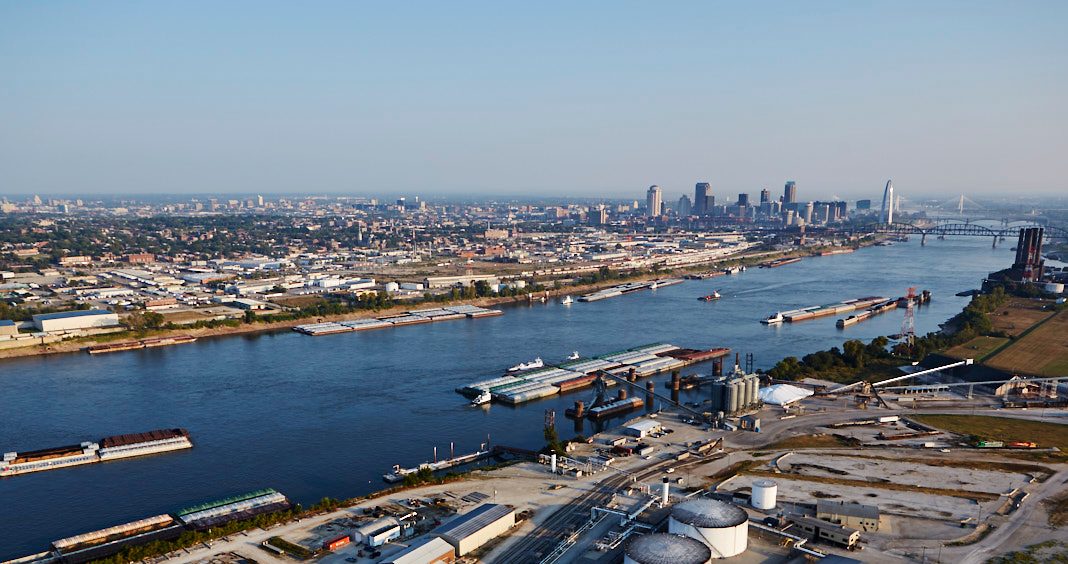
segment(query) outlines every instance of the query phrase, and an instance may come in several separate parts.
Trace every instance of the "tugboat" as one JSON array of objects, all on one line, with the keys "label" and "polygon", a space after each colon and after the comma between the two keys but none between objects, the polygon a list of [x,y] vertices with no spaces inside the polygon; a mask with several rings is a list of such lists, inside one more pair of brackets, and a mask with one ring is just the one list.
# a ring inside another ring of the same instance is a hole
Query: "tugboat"
[{"label": "tugboat", "polygon": [[708,302],[720,299],[721,297],[720,293],[714,289],[713,293],[699,298],[697,299],[699,300]]},{"label": "tugboat", "polygon": [[569,295],[567,295],[562,301],[561,299],[561,304],[564,305],[570,305],[574,302],[573,298]]},{"label": "tugboat", "polygon": [[482,390],[480,394],[470,402],[472,406],[478,406],[491,402],[492,397],[489,390]]},{"label": "tugboat", "polygon": [[567,358],[567,360],[577,360],[581,357],[577,351],[573,351]]},{"label": "tugboat", "polygon": [[540,368],[544,366],[543,360],[539,357],[531,361],[525,363],[521,363],[508,369],[508,372],[520,372]]},{"label": "tugboat", "polygon": [[779,324],[783,323],[784,319],[780,312],[776,312],[775,314],[761,320],[762,324],[770,325]]}]

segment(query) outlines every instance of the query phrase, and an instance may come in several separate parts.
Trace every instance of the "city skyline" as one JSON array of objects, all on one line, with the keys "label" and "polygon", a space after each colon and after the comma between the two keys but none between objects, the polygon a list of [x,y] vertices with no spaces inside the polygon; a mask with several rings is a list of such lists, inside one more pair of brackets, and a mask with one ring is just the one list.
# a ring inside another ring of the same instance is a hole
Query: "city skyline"
[{"label": "city skyline", "polygon": [[892,175],[905,193],[1063,193],[1066,111],[1059,99],[1068,82],[1056,69],[1068,64],[1068,41],[1055,26],[1068,12],[1064,4],[1035,2],[1016,6],[945,4],[728,6],[685,3],[669,9],[630,4],[606,14],[595,7],[564,6],[489,10],[488,5],[373,7],[326,3],[311,7],[259,6],[253,20],[241,5],[184,4],[179,6],[8,4],[0,9],[0,70],[13,81],[0,94],[0,193],[406,193],[623,197],[655,182],[674,200],[698,179],[709,179],[718,193],[758,192],[794,177],[816,197],[868,198]]}]

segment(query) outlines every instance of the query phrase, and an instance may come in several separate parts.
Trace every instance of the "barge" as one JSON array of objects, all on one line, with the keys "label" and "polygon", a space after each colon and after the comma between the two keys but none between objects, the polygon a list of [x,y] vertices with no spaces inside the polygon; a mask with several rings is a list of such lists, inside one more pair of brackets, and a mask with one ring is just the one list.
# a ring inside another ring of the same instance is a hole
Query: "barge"
[{"label": "barge", "polygon": [[790,257],[788,258],[783,258],[774,260],[764,263],[759,266],[762,268],[775,268],[789,264],[800,262],[802,259],[799,257]]},{"label": "barge", "polygon": [[478,461],[489,457],[493,455],[493,451],[490,449],[484,449],[471,453],[450,458],[442,461],[428,462],[421,464],[417,467],[411,468],[404,468],[399,465],[394,465],[391,471],[383,475],[383,480],[389,483],[397,483],[403,481],[406,476],[415,474],[422,470],[427,470],[434,472],[449,469],[458,466]]},{"label": "barge", "polygon": [[190,335],[177,335],[179,336],[161,337],[134,341],[130,341],[89,346],[85,349],[90,355],[97,354],[133,350],[190,343],[195,342],[197,338]]},{"label": "barge", "polygon": [[623,284],[596,291],[579,297],[577,301],[584,302],[593,302],[634,292],[648,289],[652,290],[682,283],[684,280],[680,278],[670,278],[666,279],[656,279],[651,281],[633,282]]},{"label": "barge", "polygon": [[106,437],[97,442],[86,441],[75,445],[23,452],[6,452],[0,462],[0,476],[4,477],[67,467],[191,448],[193,446],[185,429],[161,429],[147,432]]},{"label": "barge", "polygon": [[402,313],[388,316],[336,322],[323,322],[295,326],[293,330],[307,335],[318,336],[350,332],[435,322],[440,321],[469,318],[474,319],[503,315],[501,310],[488,309],[469,305],[457,305],[438,308],[408,311]]},{"label": "barge", "polygon": [[186,527],[193,530],[204,530],[233,521],[246,519],[261,514],[288,509],[291,505],[286,497],[272,488],[267,488],[187,508],[173,515]]},{"label": "barge", "polygon": [[825,305],[813,306],[779,313],[784,321],[791,323],[842,313],[849,313],[861,309],[865,309],[879,303],[886,301],[886,297],[868,296]]},{"label": "barge", "polygon": [[836,327],[841,329],[868,319],[874,316],[885,312],[897,308],[897,300],[887,300],[871,307],[855,315],[851,315],[846,318],[839,319],[836,323]]}]

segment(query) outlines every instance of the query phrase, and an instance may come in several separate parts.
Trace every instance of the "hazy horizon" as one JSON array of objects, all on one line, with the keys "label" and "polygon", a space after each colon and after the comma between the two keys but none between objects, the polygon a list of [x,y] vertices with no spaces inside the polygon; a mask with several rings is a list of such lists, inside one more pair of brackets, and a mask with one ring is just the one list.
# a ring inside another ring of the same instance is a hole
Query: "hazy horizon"
[{"label": "hazy horizon", "polygon": [[324,2],[301,4],[191,2],[171,5],[119,2],[107,4],[15,3],[0,4],[0,175],[0,195],[286,194],[453,196],[643,199],[648,185],[660,184],[668,202],[693,192],[694,182],[709,181],[716,196],[756,195],[765,187],[777,198],[786,180],[795,179],[802,200],[879,198],[888,177],[905,197],[963,193],[974,199],[1065,194],[1068,113],[1061,94],[1068,90],[1068,39],[1059,28],[1068,15],[1068,3],[775,3],[744,5],[702,3],[504,6],[491,3],[376,5]]}]

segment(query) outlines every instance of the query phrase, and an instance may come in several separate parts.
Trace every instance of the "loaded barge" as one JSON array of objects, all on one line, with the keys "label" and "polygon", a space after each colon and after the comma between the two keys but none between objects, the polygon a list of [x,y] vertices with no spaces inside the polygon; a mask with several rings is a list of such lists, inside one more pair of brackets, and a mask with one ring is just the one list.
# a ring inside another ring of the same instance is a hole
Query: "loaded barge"
[{"label": "loaded barge", "polygon": [[841,329],[846,327],[871,318],[875,315],[883,313],[892,309],[908,307],[910,301],[915,305],[925,304],[930,302],[931,294],[929,290],[924,290],[918,295],[911,295],[889,300],[879,303],[860,313],[837,321],[836,326]]},{"label": "loaded barge", "polygon": [[[706,350],[688,349],[665,343],[655,343],[584,359],[580,359],[516,374],[508,374],[495,378],[472,383],[457,389],[457,392],[469,397],[476,397],[488,393],[493,401],[513,405],[592,386],[601,372],[622,377],[647,377],[697,363],[711,360],[722,365],[722,359],[729,354],[730,348],[715,348]],[[608,378],[606,384],[615,385],[614,379]]]},{"label": "loaded barge", "polygon": [[394,465],[391,471],[383,475],[383,480],[389,483],[397,483],[403,481],[406,476],[416,474],[421,470],[427,470],[434,472],[451,468],[485,459],[493,455],[493,449],[488,449],[484,443],[481,450],[471,453],[450,458],[442,461],[428,462],[421,464],[417,467],[411,468],[404,468],[399,465]]},{"label": "loaded barge", "polygon": [[328,322],[300,325],[293,328],[294,331],[313,336],[318,336],[349,332],[434,322],[439,321],[468,318],[474,319],[502,315],[502,311],[467,305],[457,305],[438,308],[414,310],[390,316],[335,322]]},{"label": "loaded barge", "polygon": [[154,338],[135,341],[130,341],[89,346],[85,350],[90,354],[98,354],[130,350],[134,350],[189,343],[195,342],[197,338],[190,335],[180,335],[178,336]]},{"label": "loaded barge", "polygon": [[668,279],[659,279],[650,281],[634,282],[623,284],[600,290],[579,297],[577,301],[584,302],[592,302],[619,296],[626,294],[648,289],[654,290],[663,287],[679,284],[683,282],[683,279],[675,278]]},{"label": "loaded barge", "polygon": [[775,268],[789,264],[800,262],[802,259],[799,257],[791,257],[785,258],[777,259],[764,263],[759,266],[762,268]]},{"label": "loaded barge", "polygon": [[[838,314],[851,312],[861,309],[865,309],[888,299],[884,297],[871,296],[847,300],[842,302],[818,306],[813,306],[779,313],[775,317],[790,323]],[[761,320],[765,322],[769,320]]]},{"label": "loaded barge", "polygon": [[86,441],[76,445],[31,451],[5,453],[0,464],[0,476],[5,477],[72,466],[133,457],[190,448],[193,446],[185,429],[176,428],[151,431],[144,433],[129,434],[106,437],[97,442]]}]

